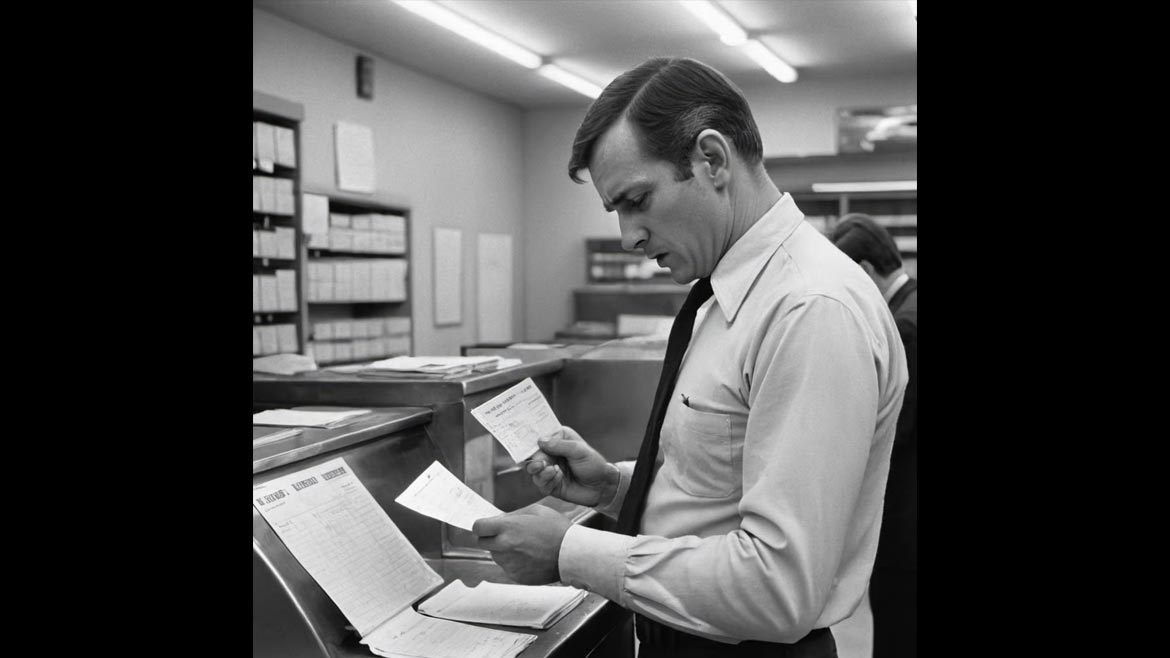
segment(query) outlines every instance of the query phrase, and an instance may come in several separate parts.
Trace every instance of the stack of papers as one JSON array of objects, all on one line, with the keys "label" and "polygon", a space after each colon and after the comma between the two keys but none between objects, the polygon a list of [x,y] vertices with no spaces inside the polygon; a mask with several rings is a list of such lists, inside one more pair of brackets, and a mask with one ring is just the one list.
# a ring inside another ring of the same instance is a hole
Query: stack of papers
[{"label": "stack of papers", "polygon": [[385,377],[426,378],[452,378],[474,373],[492,371],[521,364],[521,359],[507,359],[496,356],[480,356],[462,357],[440,356],[420,357],[400,356],[374,362],[360,369],[358,373],[362,375]]},{"label": "stack of papers", "polygon": [[289,409],[264,410],[253,415],[253,425],[303,427],[334,428],[346,424],[356,417],[371,413],[368,409],[333,411],[309,411]]},{"label": "stack of papers", "polygon": [[443,580],[422,558],[342,458],[338,458],[253,486],[253,505],[305,570],[314,578],[375,654],[390,657],[408,656],[416,658],[514,658],[536,639],[535,635],[495,630],[426,617],[412,610],[412,604],[441,585]]},{"label": "stack of papers", "polygon": [[313,358],[305,355],[287,353],[283,353],[253,359],[253,372],[258,372],[270,374],[291,375],[301,372],[315,371],[319,368]]},{"label": "stack of papers", "polygon": [[474,588],[469,588],[460,581],[456,579],[435,595],[418,606],[418,611],[424,614],[457,621],[547,629],[575,608],[586,597],[587,591],[565,586],[531,586],[482,582]]}]

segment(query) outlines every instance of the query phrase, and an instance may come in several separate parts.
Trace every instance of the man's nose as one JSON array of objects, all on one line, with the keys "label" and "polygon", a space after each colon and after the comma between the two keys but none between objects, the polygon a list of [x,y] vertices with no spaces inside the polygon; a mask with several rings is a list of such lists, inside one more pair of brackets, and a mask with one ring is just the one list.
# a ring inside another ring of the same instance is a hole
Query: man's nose
[{"label": "man's nose", "polygon": [[640,227],[625,225],[622,228],[622,246],[625,251],[633,251],[642,248],[648,237],[648,232]]}]

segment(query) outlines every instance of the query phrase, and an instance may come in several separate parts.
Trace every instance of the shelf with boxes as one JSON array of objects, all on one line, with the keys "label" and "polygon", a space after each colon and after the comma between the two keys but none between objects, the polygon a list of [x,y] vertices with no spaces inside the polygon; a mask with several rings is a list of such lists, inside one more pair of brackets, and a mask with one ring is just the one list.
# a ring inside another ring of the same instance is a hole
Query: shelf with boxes
[{"label": "shelf with boxes", "polygon": [[790,192],[808,221],[824,234],[832,231],[841,217],[851,213],[866,213],[889,231],[898,246],[906,271],[916,278],[917,244],[917,151],[900,152],[769,158],[765,160],[765,168],[780,190]]},{"label": "shelf with boxes", "polygon": [[624,250],[620,238],[588,238],[586,242],[587,281],[591,284],[614,283],[670,283],[669,269],[660,266],[640,251],[629,252]]},{"label": "shelf with boxes", "polygon": [[302,267],[297,244],[300,208],[297,200],[300,182],[300,173],[297,159],[300,121],[303,117],[303,106],[254,91],[253,132],[253,356],[301,352],[305,333],[303,312],[298,291]]},{"label": "shelf with boxes", "polygon": [[327,220],[320,218],[312,224],[326,229],[306,233],[307,259],[307,301],[312,352],[318,363],[329,365],[412,354],[411,322],[412,314],[409,290],[409,207],[386,205],[332,195],[312,195],[327,198]]}]

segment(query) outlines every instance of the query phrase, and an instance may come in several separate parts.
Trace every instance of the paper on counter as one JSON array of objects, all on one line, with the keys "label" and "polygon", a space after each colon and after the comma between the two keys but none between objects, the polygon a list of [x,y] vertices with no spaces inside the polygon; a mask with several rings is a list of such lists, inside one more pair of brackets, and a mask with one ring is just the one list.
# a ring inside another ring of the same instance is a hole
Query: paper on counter
[{"label": "paper on counter", "polygon": [[362,640],[376,654],[393,658],[512,658],[520,653],[536,639],[535,635],[490,629],[427,617],[408,608]]},{"label": "paper on counter", "polygon": [[556,434],[562,427],[548,403],[531,378],[526,379],[481,405],[471,410],[472,415],[503,445],[515,462],[519,462],[532,456],[539,448],[538,439]]},{"label": "paper on counter", "polygon": [[503,514],[503,512],[484,499],[458,479],[439,462],[435,460],[395,501],[417,512],[444,522],[470,531],[474,522],[481,518]]},{"label": "paper on counter", "polygon": [[307,427],[333,428],[354,417],[369,414],[371,410],[365,409],[338,411],[310,411],[286,409],[264,410],[253,415],[253,425]]},{"label": "paper on counter", "polygon": [[459,580],[454,580],[441,590],[419,605],[418,611],[427,615],[457,621],[547,629],[573,609],[584,599],[587,593],[583,590],[572,587],[558,586],[533,586],[482,582],[470,589]]}]

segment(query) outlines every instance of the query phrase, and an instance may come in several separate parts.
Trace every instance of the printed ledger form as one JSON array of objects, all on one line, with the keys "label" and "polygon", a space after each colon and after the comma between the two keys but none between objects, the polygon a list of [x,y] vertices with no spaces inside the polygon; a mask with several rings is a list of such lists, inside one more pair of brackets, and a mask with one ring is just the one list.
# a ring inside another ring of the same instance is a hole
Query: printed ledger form
[{"label": "printed ledger form", "polygon": [[417,658],[513,658],[536,639],[534,635],[493,630],[424,616],[412,610],[412,604],[442,584],[442,579],[423,559],[372,496],[342,457],[253,486],[253,504],[305,570],[318,582],[374,653],[388,657],[409,656]]}]

